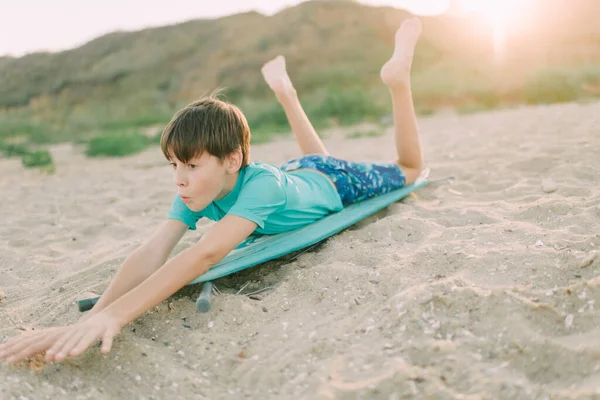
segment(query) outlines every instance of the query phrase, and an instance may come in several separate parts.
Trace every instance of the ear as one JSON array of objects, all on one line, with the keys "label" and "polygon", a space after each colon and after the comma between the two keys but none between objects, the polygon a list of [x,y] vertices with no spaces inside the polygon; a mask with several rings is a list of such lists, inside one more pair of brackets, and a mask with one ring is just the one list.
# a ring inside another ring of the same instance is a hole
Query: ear
[{"label": "ear", "polygon": [[226,165],[227,172],[231,174],[238,172],[241,168],[243,157],[242,151],[238,149],[233,152],[227,156],[225,161]]}]

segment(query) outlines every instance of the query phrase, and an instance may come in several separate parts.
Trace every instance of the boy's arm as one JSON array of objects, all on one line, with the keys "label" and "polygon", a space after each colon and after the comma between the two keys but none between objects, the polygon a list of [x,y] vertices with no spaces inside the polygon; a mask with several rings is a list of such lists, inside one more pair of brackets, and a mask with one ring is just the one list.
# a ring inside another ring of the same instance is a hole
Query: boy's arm
[{"label": "boy's arm", "polygon": [[41,351],[46,351],[46,361],[59,361],[69,356],[75,357],[81,355],[97,338],[102,340],[102,351],[107,353],[111,349],[114,336],[118,334],[122,327],[165,299],[216,264],[256,229],[256,223],[234,215],[228,215],[213,226],[201,239],[197,245],[178,254],[141,283],[86,320],[70,326],[37,331],[30,335],[22,335],[0,345],[0,359],[7,358],[10,363],[16,363]]},{"label": "boy's arm", "polygon": [[249,220],[233,215],[227,215],[209,229],[195,246],[183,251],[163,265],[158,270],[136,287],[116,300],[102,311],[116,320],[121,328],[122,327],[167,298],[191,281],[204,273],[212,266],[216,264],[245,239],[256,229],[257,224]]},{"label": "boy's arm", "polygon": [[117,299],[130,290],[137,286],[160,268],[166,261],[173,249],[189,228],[185,223],[173,219],[169,219],[164,222],[149,240],[129,255],[99,300],[92,309],[83,317],[86,319],[104,309]]}]

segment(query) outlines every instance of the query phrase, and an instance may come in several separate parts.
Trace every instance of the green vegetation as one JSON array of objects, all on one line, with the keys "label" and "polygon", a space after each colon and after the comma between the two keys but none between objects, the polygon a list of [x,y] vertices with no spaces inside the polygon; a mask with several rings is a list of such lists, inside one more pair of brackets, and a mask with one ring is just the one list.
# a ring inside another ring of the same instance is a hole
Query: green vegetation
[{"label": "green vegetation", "polygon": [[115,157],[120,157],[136,153],[143,150],[152,142],[152,138],[149,138],[139,133],[115,133],[107,135],[95,137],[89,142],[86,154],[92,157],[104,156]]},{"label": "green vegetation", "polygon": [[[364,121],[376,121],[382,116],[386,114],[384,107],[380,106],[370,97],[368,92],[355,89],[345,89],[333,87],[328,88],[302,98],[303,108],[313,124],[317,129],[335,126],[349,126]],[[253,143],[259,143],[267,141],[275,134],[289,132],[290,128],[285,114],[282,107],[275,99],[261,104],[247,105],[240,105],[246,116],[253,135]]]},{"label": "green vegetation", "polygon": [[0,142],[0,150],[5,156],[9,157],[22,156],[28,152],[27,147],[22,144],[16,144]]},{"label": "green vegetation", "polygon": [[417,108],[416,111],[417,115],[420,116],[430,116],[435,114],[435,110],[431,108],[423,107],[425,108]]},{"label": "green vegetation", "polygon": [[246,116],[254,139],[259,140],[270,137],[271,133],[289,130],[287,119],[282,107],[274,100],[253,105],[244,105],[244,103],[240,104],[240,107]]},{"label": "green vegetation", "polygon": [[22,165],[26,168],[38,168],[50,173],[55,173],[55,167],[50,153],[45,150],[31,151],[23,144],[0,142],[0,152],[9,157],[21,157]]},{"label": "green vegetation", "polygon": [[596,98],[600,98],[600,67],[596,66],[583,66],[578,68],[551,68],[537,71],[529,76],[524,85],[523,90],[523,98],[525,102],[532,104],[564,102],[582,99]]},{"label": "green vegetation", "polygon": [[333,124],[346,126],[355,124],[365,120],[372,120],[381,116],[386,112],[383,108],[379,107],[369,95],[366,90],[355,89],[349,90],[344,90],[336,88],[331,88],[326,92],[321,101],[311,102],[307,106],[307,113],[316,121],[328,121]]},{"label": "green vegetation", "polygon": [[52,158],[49,152],[45,150],[30,152],[26,152],[22,157],[22,163],[24,167],[28,168],[32,168],[36,167],[51,173],[55,172],[55,167],[54,167]]},{"label": "green vegetation", "polygon": [[35,141],[39,141],[39,138],[49,129],[42,123],[36,122],[32,122],[30,117],[24,113],[18,113],[21,115],[10,115],[0,118],[0,138],[4,138],[18,136],[22,136],[31,138]]}]

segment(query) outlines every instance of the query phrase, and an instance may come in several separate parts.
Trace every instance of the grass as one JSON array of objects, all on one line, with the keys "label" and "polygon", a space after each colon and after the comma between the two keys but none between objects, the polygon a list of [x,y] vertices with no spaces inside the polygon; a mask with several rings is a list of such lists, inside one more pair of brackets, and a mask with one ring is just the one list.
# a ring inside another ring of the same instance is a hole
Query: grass
[{"label": "grass", "polygon": [[46,171],[50,173],[54,173],[55,169],[51,155],[47,150],[41,150],[39,151],[31,152],[27,152],[22,155],[22,163],[25,168],[39,168]]},{"label": "grass", "polygon": [[[348,126],[367,120],[377,120],[388,111],[379,106],[367,91],[354,88],[350,89],[346,88],[329,87],[308,95],[302,98],[302,105],[313,126],[317,129],[321,129],[339,125]],[[261,143],[269,140],[278,133],[289,132],[290,128],[284,111],[281,105],[275,100],[259,102],[253,102],[246,100],[241,100],[239,105],[246,116],[253,135],[253,143]]]},{"label": "grass", "polygon": [[149,146],[153,140],[140,133],[133,132],[133,133],[126,132],[124,133],[114,133],[107,135],[95,137],[90,140],[85,154],[91,157],[99,157],[103,156],[112,157],[121,157],[137,153],[143,150]]},{"label": "grass", "polygon": [[246,116],[248,123],[255,139],[259,139],[260,136],[271,136],[268,134],[275,132],[290,129],[287,120],[287,118],[283,109],[275,100],[253,105],[251,106],[247,105],[242,101],[240,107]]},{"label": "grass", "polygon": [[0,119],[0,139],[4,139],[12,137],[24,137],[39,142],[50,130],[49,125],[39,122],[34,122],[29,114],[24,112],[20,112],[3,116]]},{"label": "grass", "polygon": [[600,98],[600,67],[594,66],[584,66],[577,68],[569,68],[565,67],[561,68],[541,69],[529,75],[524,83],[522,91],[522,97],[525,102],[531,104],[543,104],[574,101],[589,98]]},{"label": "grass", "polygon": [[387,111],[377,105],[366,90],[361,90],[357,88],[351,89],[346,89],[331,87],[324,94],[321,101],[313,101],[308,103],[307,107],[307,112],[316,122],[328,122],[335,125],[347,126],[356,124],[363,121],[377,119]]},{"label": "grass", "polygon": [[150,126],[159,124],[162,125],[166,125],[171,119],[172,115],[161,113],[151,114],[143,114],[117,120],[107,121],[99,124],[100,129],[104,131],[122,131]]},{"label": "grass", "polygon": [[0,142],[0,151],[5,154],[5,156],[9,157],[22,156],[28,152],[28,150],[26,146],[22,144],[16,144],[10,143]]},{"label": "grass", "polygon": [[424,107],[422,108],[418,108],[417,107],[416,112],[418,116],[430,116],[435,114],[436,110],[432,108]]}]

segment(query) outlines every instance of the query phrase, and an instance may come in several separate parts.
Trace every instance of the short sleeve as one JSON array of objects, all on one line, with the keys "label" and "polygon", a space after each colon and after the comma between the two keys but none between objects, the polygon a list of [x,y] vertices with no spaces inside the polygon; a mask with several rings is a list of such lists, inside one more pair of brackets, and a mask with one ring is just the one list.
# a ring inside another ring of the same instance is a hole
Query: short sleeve
[{"label": "short sleeve", "polygon": [[260,176],[248,181],[241,191],[236,201],[227,214],[235,215],[249,220],[257,224],[263,230],[265,221],[270,215],[285,208],[287,201],[287,196],[285,190],[280,180],[273,175]]},{"label": "short sleeve", "polygon": [[168,214],[168,219],[173,219],[178,220],[188,225],[190,230],[196,230],[196,223],[203,215],[202,211],[196,212],[189,209],[177,194],[172,204],[171,209]]}]

